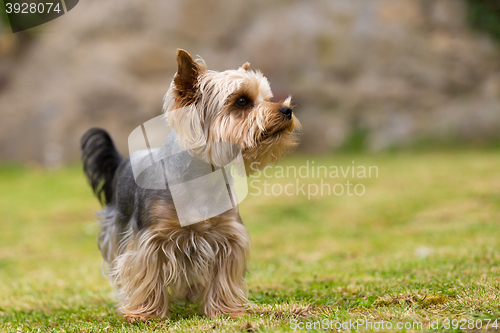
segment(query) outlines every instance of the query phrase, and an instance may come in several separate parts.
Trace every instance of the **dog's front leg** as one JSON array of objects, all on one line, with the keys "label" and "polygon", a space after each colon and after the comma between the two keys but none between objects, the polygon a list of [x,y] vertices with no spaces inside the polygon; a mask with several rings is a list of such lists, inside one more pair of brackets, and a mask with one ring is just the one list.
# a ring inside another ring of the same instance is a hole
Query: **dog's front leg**
[{"label": "dog's front leg", "polygon": [[248,300],[247,297],[247,288],[245,279],[247,254],[249,249],[244,247],[247,245],[240,245],[232,244],[229,252],[220,255],[212,271],[211,280],[209,281],[203,297],[202,310],[205,315],[212,317],[225,314],[237,315],[241,315],[245,313]]}]

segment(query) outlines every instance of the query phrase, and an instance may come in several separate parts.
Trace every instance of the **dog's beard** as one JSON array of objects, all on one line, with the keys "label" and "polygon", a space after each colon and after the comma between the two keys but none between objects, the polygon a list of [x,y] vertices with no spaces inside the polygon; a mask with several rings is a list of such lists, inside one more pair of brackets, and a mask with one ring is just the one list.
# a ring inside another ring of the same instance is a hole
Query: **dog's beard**
[{"label": "dog's beard", "polygon": [[275,162],[282,157],[298,143],[298,139],[296,131],[300,128],[300,124],[294,115],[291,120],[285,120],[278,110],[269,109],[264,106],[258,106],[246,114],[233,112],[223,109],[220,113],[213,115],[207,115],[204,121],[189,121],[189,113],[199,115],[201,107],[193,106],[174,111],[181,120],[174,122],[180,146],[200,158],[215,165],[220,166],[228,164],[234,155],[234,145],[222,145],[221,142],[232,143],[240,148],[247,169],[253,163],[253,169],[262,169],[267,165]]},{"label": "dog's beard", "polygon": [[215,142],[219,141],[236,143],[240,148],[248,171],[251,164],[253,164],[253,169],[262,169],[267,165],[275,162],[282,157],[291,149],[297,145],[298,141],[296,131],[300,126],[298,120],[293,116],[291,120],[285,121],[279,111],[257,106],[245,118],[241,119],[229,112],[224,113],[215,119],[210,132],[210,141]]},{"label": "dog's beard", "polygon": [[263,109],[261,110],[253,110],[245,119],[227,112],[210,119],[212,122],[205,121],[202,125],[188,121],[185,117],[182,126],[177,126],[176,130],[180,147],[190,152],[200,158],[215,165],[222,166],[230,162],[230,158],[234,156],[234,145],[221,145],[220,142],[232,143],[237,145],[240,149],[248,172],[251,164],[253,169],[262,169],[267,165],[275,162],[298,144],[298,136],[296,131],[300,128],[300,124],[294,115],[290,121],[283,121],[283,117],[275,111],[270,112]]},{"label": "dog's beard", "polygon": [[[259,72],[241,70],[218,73],[201,69],[202,73],[198,77],[192,88],[195,94],[187,98],[185,93],[181,93],[174,80],[166,96],[164,108],[170,127],[176,131],[180,147],[191,152],[206,161],[219,166],[227,164],[230,157],[234,156],[233,146],[218,144],[222,142],[236,144],[241,151],[246,166],[253,164],[254,168],[261,169],[270,163],[275,162],[293,147],[297,145],[298,139],[296,131],[300,128],[300,124],[296,117],[292,115],[290,120],[278,109],[283,106],[290,107],[291,99],[276,103],[268,102],[272,96],[267,79]],[[251,96],[252,102],[249,107],[241,108],[236,107],[231,97],[242,95]]]}]

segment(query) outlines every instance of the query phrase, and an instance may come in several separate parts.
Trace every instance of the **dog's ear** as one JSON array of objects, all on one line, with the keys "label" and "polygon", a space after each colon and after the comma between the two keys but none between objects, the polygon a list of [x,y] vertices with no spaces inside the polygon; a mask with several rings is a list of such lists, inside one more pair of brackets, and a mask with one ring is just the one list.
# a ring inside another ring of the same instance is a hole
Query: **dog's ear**
[{"label": "dog's ear", "polygon": [[203,131],[201,114],[194,104],[199,96],[198,87],[198,83],[199,77],[206,69],[205,65],[194,61],[190,55],[184,50],[178,48],[177,55],[178,69],[173,81],[173,92],[171,96],[166,97],[174,99],[166,102],[167,117],[170,127],[175,130],[179,141],[179,146],[183,149],[193,149],[206,144],[206,139]]},{"label": "dog's ear", "polygon": [[178,69],[174,79],[174,83],[178,91],[181,96],[186,95],[191,95],[195,92],[197,79],[200,73],[201,68],[192,58],[189,53],[181,49],[177,49],[177,57]]},{"label": "dog's ear", "polygon": [[239,69],[239,71],[244,72],[245,72],[249,69],[250,65],[250,63],[248,62],[244,63]]}]

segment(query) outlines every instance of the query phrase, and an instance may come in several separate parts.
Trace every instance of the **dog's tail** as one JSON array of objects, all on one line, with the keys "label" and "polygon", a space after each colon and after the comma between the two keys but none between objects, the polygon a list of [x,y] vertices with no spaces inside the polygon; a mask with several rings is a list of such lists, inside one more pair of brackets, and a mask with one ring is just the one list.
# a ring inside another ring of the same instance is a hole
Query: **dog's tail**
[{"label": "dog's tail", "polygon": [[121,155],[117,151],[111,138],[106,131],[98,128],[92,128],[85,133],[81,139],[81,143],[83,167],[85,173],[94,192],[101,204],[106,205],[112,201],[113,193],[113,179],[116,171],[122,159]]}]

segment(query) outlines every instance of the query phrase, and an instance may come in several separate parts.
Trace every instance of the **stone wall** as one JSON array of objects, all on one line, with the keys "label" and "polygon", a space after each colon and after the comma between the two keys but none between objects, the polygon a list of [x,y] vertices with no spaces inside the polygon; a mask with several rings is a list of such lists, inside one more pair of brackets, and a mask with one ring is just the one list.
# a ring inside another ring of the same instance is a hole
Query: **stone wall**
[{"label": "stone wall", "polygon": [[209,68],[220,70],[236,68],[246,61],[266,74],[277,98],[293,94],[297,114],[304,126],[301,149],[313,152],[328,152],[342,146],[353,129],[363,129],[367,134],[367,149],[376,150],[409,145],[421,139],[441,140],[484,141],[497,140],[500,136],[500,55],[498,46],[486,36],[472,31],[465,18],[465,3],[460,0],[326,0],[309,1],[289,0],[263,1],[224,0],[213,2],[199,0],[155,1],[111,0],[106,1],[86,0],[66,15],[41,27],[35,34],[16,35],[6,32],[0,34],[0,159],[6,160],[35,161],[51,165],[79,158],[79,139],[86,129],[96,125],[108,129],[125,155],[128,135],[137,125],[161,113],[162,98],[176,69],[175,50],[180,47],[203,57]]}]

